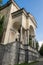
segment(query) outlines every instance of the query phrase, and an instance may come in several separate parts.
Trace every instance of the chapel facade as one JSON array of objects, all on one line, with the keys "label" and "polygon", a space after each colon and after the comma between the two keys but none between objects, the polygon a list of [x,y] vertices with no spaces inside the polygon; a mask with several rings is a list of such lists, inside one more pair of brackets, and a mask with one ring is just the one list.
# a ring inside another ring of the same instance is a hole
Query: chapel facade
[{"label": "chapel facade", "polygon": [[[16,63],[22,63],[26,61],[26,62],[30,62],[36,60],[37,60],[38,56],[39,58],[38,51],[36,49],[36,36],[35,31],[36,33],[37,24],[35,19],[33,15],[27,12],[24,8],[20,8],[13,0],[8,1],[5,5],[2,6],[4,7],[1,7],[0,12],[0,13],[3,17],[4,15],[5,20],[4,18],[3,26],[3,30],[4,28],[2,39],[0,45],[1,43],[0,47],[1,48],[2,48],[2,50],[6,52],[5,53],[3,52],[2,51],[3,57],[3,59],[1,59],[2,63],[2,65],[6,65],[9,64],[14,65]],[[2,44],[3,46],[2,47],[1,46]],[[4,50],[3,49],[4,46],[4,49]],[[6,59],[5,57],[6,55]]]}]

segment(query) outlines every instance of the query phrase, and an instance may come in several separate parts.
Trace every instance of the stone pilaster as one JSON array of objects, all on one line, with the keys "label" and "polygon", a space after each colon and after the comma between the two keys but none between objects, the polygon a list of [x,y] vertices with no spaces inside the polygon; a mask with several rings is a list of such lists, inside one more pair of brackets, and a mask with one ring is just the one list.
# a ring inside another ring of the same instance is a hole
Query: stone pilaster
[{"label": "stone pilaster", "polygon": [[27,40],[26,29],[25,31],[25,43],[23,44],[27,44]]},{"label": "stone pilaster", "polygon": [[36,42],[34,38],[34,48],[36,48]]},{"label": "stone pilaster", "polygon": [[32,48],[33,46],[34,39],[32,37]]},{"label": "stone pilaster", "polygon": [[32,47],[34,42],[34,48],[36,48],[35,37],[35,35],[33,35],[32,40]]},{"label": "stone pilaster", "polygon": [[29,38],[29,31],[28,28],[25,32],[25,62],[28,63],[28,50]]},{"label": "stone pilaster", "polygon": [[22,42],[22,24],[20,27],[20,42]]},{"label": "stone pilaster", "polygon": [[27,29],[27,44],[29,44],[29,29]]}]

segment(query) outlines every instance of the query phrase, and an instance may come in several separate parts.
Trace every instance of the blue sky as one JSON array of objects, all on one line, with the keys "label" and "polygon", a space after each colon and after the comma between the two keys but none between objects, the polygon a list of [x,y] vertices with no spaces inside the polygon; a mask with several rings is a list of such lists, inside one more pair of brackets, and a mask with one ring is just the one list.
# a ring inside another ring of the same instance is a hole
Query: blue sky
[{"label": "blue sky", "polygon": [[[36,37],[38,41],[42,41],[43,39],[43,0],[15,0],[18,5],[22,8],[25,8],[27,12],[30,12],[35,18],[37,22]],[[9,0],[3,0],[3,3],[5,3]]]}]

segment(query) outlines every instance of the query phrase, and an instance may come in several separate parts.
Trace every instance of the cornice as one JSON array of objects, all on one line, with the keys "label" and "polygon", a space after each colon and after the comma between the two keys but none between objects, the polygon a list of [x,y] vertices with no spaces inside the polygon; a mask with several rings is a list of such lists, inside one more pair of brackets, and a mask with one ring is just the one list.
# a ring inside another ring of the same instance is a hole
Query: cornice
[{"label": "cornice", "polygon": [[[31,15],[30,13],[28,13],[28,17],[30,18],[32,22],[33,22],[37,29],[37,23],[36,20],[34,19],[34,16]],[[31,15],[31,16],[30,15]],[[32,16],[32,17],[31,16]]]},{"label": "cornice", "polygon": [[9,0],[7,3],[1,6],[0,11],[7,7],[12,3],[13,3],[13,6],[14,4],[17,9],[21,9],[20,8],[16,2],[12,0]]},{"label": "cornice", "polygon": [[11,15],[17,17],[15,16],[22,15],[24,13],[27,18],[27,13],[24,8],[21,9],[18,10],[18,11],[11,13]]},{"label": "cornice", "polygon": [[[23,8],[18,10],[18,11],[11,13],[12,17],[16,17],[22,15],[23,13],[25,14],[26,18],[30,18],[31,20],[37,28],[37,24],[34,18],[31,14],[26,12],[26,10]],[[31,15],[31,16],[30,15]],[[31,16],[32,16],[32,17]],[[33,17],[33,18],[32,17]]]},{"label": "cornice", "polygon": [[13,2],[9,1],[7,3],[1,6],[0,11],[9,6],[9,5]]}]

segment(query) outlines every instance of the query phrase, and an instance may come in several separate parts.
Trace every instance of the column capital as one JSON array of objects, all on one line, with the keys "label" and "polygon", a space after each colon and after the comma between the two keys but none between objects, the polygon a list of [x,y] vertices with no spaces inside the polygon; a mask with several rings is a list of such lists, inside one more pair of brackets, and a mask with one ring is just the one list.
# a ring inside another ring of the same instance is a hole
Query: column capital
[{"label": "column capital", "polygon": [[29,31],[29,29],[25,29],[25,31]]},{"label": "column capital", "polygon": [[32,35],[32,37],[35,37],[35,35]]},{"label": "column capital", "polygon": [[28,31],[30,30],[28,29],[27,29]]}]

